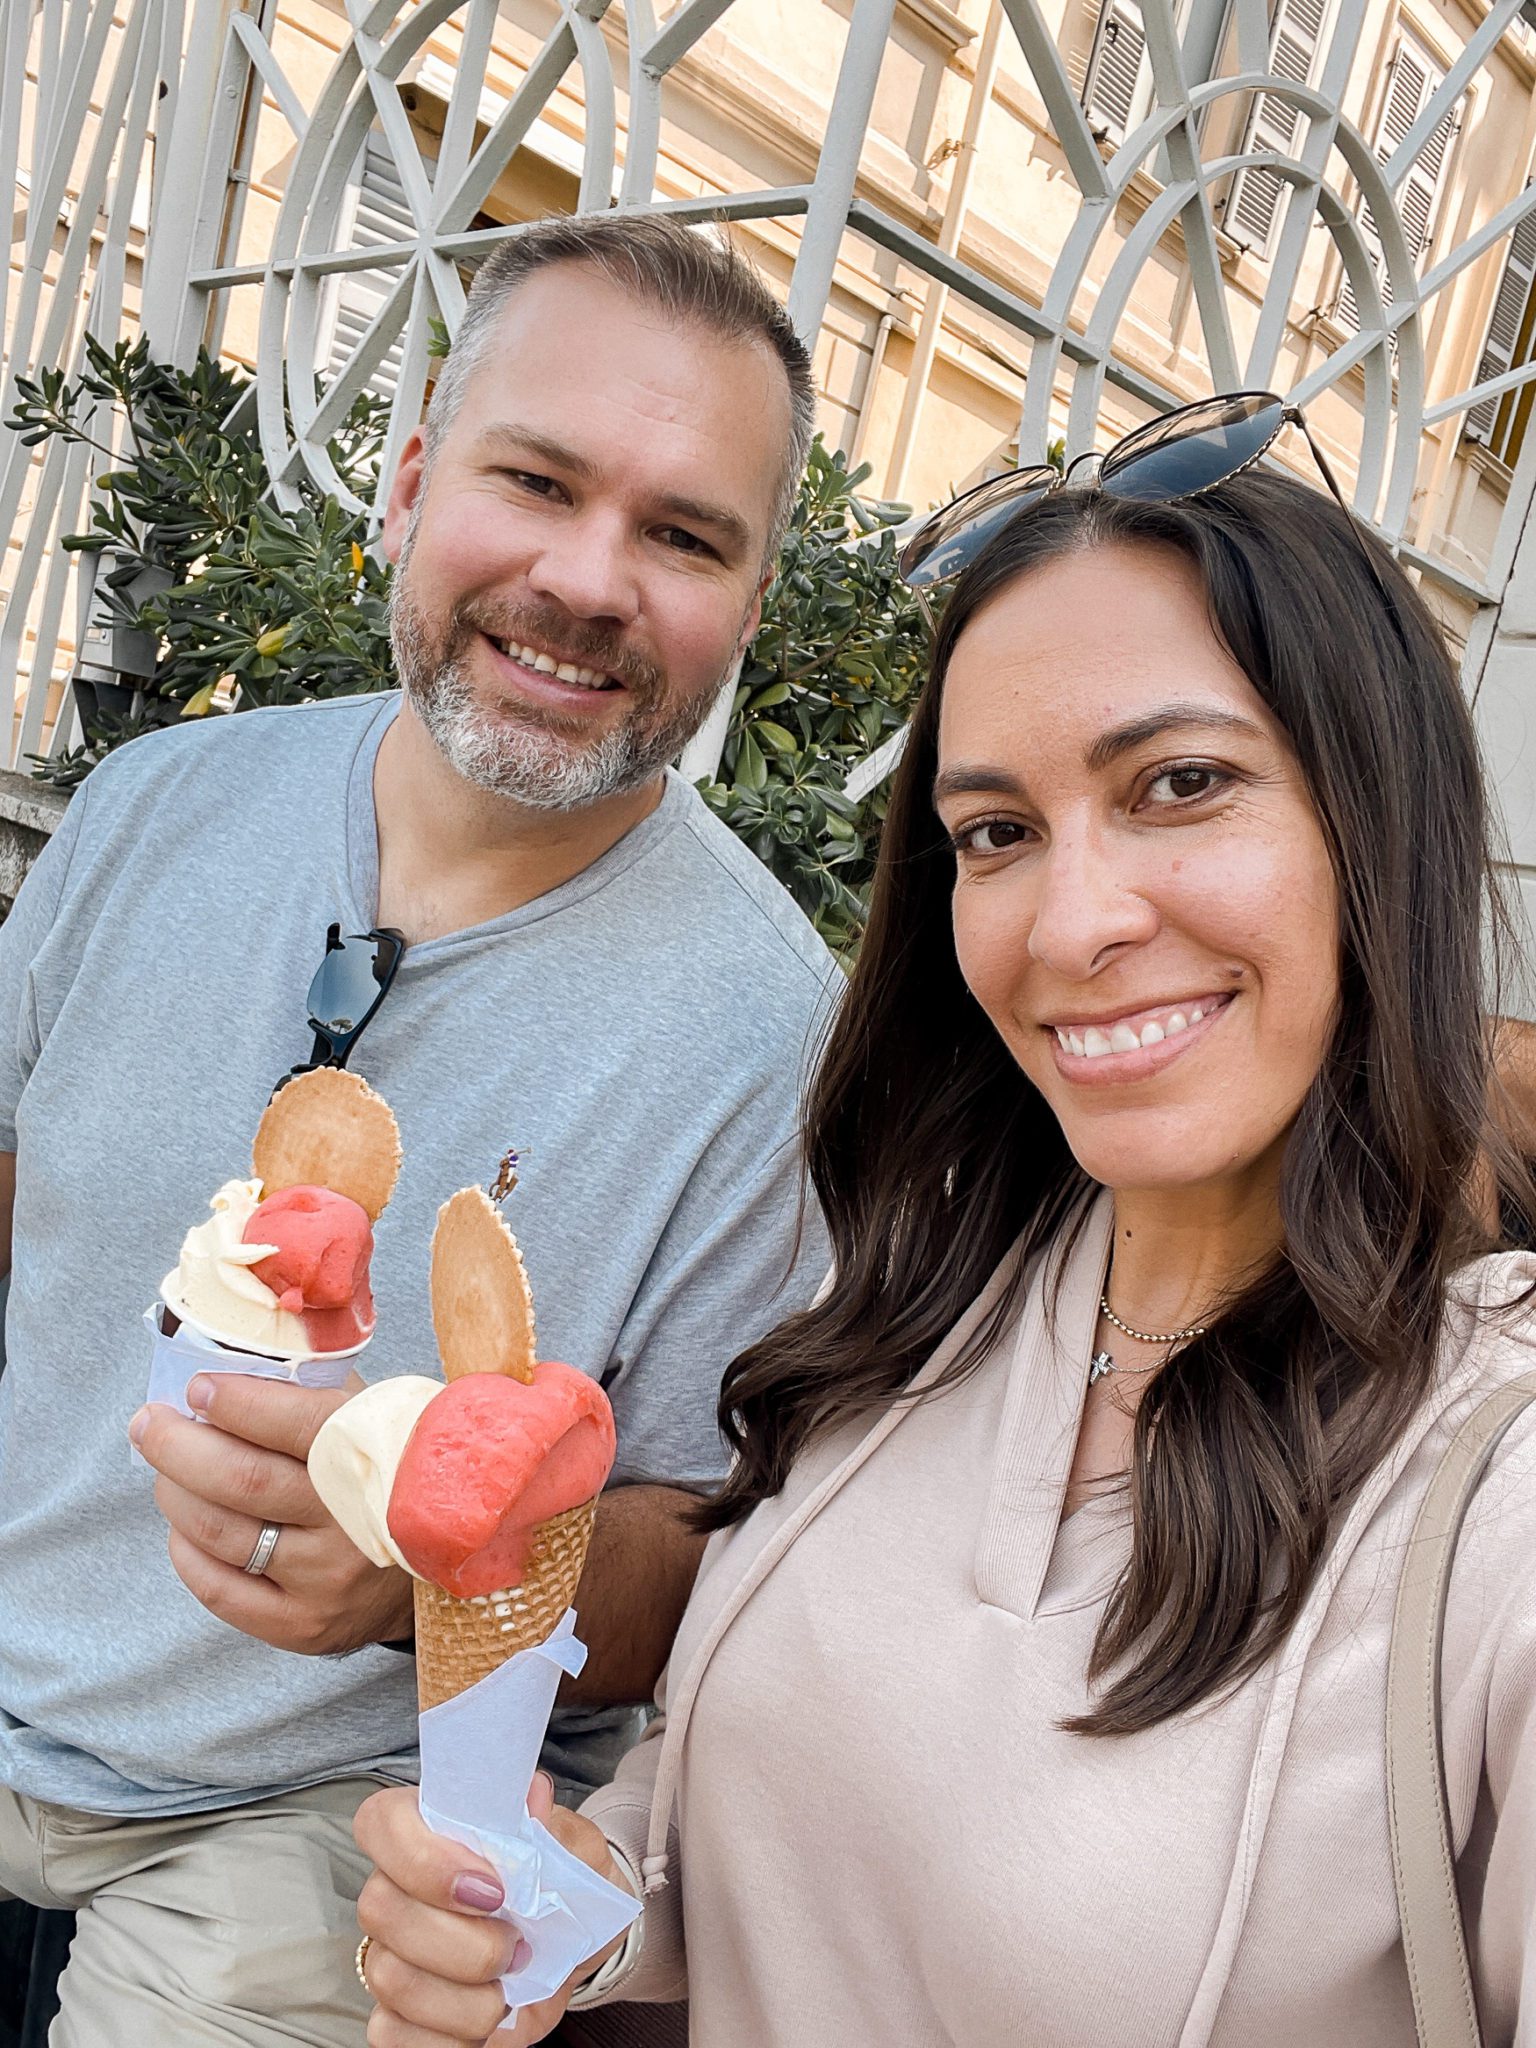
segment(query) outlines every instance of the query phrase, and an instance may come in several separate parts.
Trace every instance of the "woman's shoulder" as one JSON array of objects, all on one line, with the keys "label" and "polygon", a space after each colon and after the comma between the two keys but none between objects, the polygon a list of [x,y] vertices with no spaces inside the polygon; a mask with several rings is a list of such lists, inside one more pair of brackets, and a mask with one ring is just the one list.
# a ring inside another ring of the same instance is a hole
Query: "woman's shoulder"
[{"label": "woman's shoulder", "polygon": [[1474,1259],[1456,1273],[1448,1291],[1436,1382],[1442,1394],[1477,1397],[1536,1371],[1536,1252],[1510,1251]]},{"label": "woman's shoulder", "polygon": [[[1527,1586],[1526,1564],[1536,1571],[1536,1254],[1522,1251],[1491,1255],[1471,1262],[1456,1274],[1448,1299],[1437,1381],[1428,1401],[1418,1443],[1403,1475],[1408,1506],[1416,1511],[1459,1432],[1491,1398],[1529,1378],[1530,1402],[1504,1426],[1469,1504],[1457,1549],[1456,1582],[1464,1594],[1488,1578],[1506,1584],[1513,1569]],[[1484,1613],[1492,1613],[1485,1590],[1477,1596]]]},{"label": "woman's shoulder", "polygon": [[1456,1438],[1490,1398],[1530,1377],[1532,1400],[1506,1422],[1467,1509],[1456,1547],[1455,1588],[1485,1614],[1493,1611],[1487,1596],[1489,1575],[1496,1577],[1518,1557],[1523,1578],[1536,1572],[1536,1255],[1520,1251],[1482,1257],[1459,1270],[1448,1290],[1435,1377],[1418,1410],[1351,1514],[1362,1558],[1398,1556],[1411,1540],[1424,1502]]},{"label": "woman's shoulder", "polygon": [[1536,1698],[1536,1609],[1530,1594],[1536,1579],[1536,1254],[1515,1252],[1481,1258],[1459,1272],[1447,1314],[1442,1403],[1410,1472],[1417,1508],[1456,1435],[1491,1398],[1529,1378],[1531,1399],[1504,1426],[1468,1503],[1455,1545],[1446,1606],[1441,1666],[1445,1694],[1447,1767],[1452,1776],[1470,1771],[1487,1746],[1490,1771],[1528,1723],[1530,1703]]}]

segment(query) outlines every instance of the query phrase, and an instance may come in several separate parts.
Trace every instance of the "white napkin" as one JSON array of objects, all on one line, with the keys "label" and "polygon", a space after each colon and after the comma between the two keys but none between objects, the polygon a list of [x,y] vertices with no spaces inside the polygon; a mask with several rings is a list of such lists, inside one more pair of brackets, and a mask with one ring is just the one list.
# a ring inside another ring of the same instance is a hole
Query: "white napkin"
[{"label": "white napkin", "polygon": [[546,1642],[516,1655],[470,1689],[420,1715],[421,1813],[430,1829],[483,1855],[493,1866],[505,1889],[505,1903],[494,1916],[516,1927],[534,1952],[524,1969],[502,1978],[502,1989],[513,2012],[554,1994],[574,1969],[634,1922],[640,1902],[592,1871],[527,1813],[526,1793],[536,1769],[561,1673],[578,1674],[586,1659],[586,1648],[574,1637],[575,1613],[569,1609]]},{"label": "white napkin", "polygon": [[[162,1329],[163,1306],[158,1303],[146,1310],[144,1320],[151,1333],[152,1350],[146,1402],[170,1405],[184,1415],[196,1419],[185,1398],[190,1379],[200,1372],[231,1373],[280,1380],[306,1388],[339,1388],[346,1384],[352,1369],[352,1357],[323,1357],[297,1363],[231,1349],[184,1324],[172,1335]],[[135,1463],[145,1463],[136,1449],[131,1453]]]}]

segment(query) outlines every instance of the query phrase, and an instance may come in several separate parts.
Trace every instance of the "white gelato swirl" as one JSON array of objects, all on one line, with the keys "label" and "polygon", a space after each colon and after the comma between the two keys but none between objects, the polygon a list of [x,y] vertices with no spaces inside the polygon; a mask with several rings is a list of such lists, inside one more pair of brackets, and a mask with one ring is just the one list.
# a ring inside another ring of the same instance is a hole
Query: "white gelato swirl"
[{"label": "white gelato swirl", "polygon": [[250,1268],[276,1251],[275,1245],[243,1242],[243,1233],[261,1198],[262,1182],[231,1180],[221,1187],[210,1202],[211,1220],[190,1230],[183,1243],[177,1268],[162,1282],[161,1295],[175,1314],[208,1336],[242,1349],[280,1357],[306,1358],[314,1355],[302,1317],[280,1308],[276,1296]]},{"label": "white gelato swirl", "polygon": [[308,1456],[308,1472],[320,1499],[356,1547],[376,1566],[396,1565],[412,1571],[388,1532],[388,1507],[397,1469],[407,1442],[427,1404],[444,1389],[441,1381],[403,1374],[369,1386],[331,1414],[314,1437]]}]

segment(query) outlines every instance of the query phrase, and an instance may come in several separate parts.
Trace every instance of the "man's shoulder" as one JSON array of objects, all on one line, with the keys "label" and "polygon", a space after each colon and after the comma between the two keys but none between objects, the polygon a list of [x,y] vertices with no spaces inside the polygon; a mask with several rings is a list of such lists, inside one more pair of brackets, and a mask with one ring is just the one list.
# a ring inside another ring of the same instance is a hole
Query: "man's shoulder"
[{"label": "man's shoulder", "polygon": [[707,805],[697,790],[673,771],[669,784],[669,800],[676,804],[677,828],[672,837],[696,914],[688,921],[694,942],[727,950],[741,965],[787,979],[812,1004],[827,990],[840,987],[842,978],[830,952],[792,896],[736,834]]},{"label": "man's shoulder", "polygon": [[146,734],[110,754],[94,769],[86,785],[92,811],[100,813],[170,793],[195,804],[203,792],[223,803],[233,791],[249,798],[268,788],[281,788],[296,774],[324,778],[346,765],[385,701],[379,695],[338,698],[295,705],[261,707],[229,715],[190,720]]}]

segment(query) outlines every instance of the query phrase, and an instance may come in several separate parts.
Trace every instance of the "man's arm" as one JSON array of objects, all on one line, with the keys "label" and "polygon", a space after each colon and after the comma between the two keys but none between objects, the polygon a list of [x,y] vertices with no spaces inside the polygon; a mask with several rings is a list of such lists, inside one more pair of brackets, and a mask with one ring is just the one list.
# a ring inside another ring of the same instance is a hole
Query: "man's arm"
[{"label": "man's arm", "polygon": [[0,1276],[9,1275],[12,1256],[12,1227],[16,1181],[16,1158],[14,1153],[0,1152]]},{"label": "man's arm", "polygon": [[1536,1160],[1536,1026],[1515,1019],[1497,1018],[1491,1024],[1493,1067],[1490,1108],[1496,1123],[1501,1126],[1523,1156]]},{"label": "man's arm", "polygon": [[[1494,1017],[1485,1020],[1490,1054],[1487,1106],[1489,1126],[1501,1133],[1517,1154],[1536,1169],[1536,1027],[1512,1018]],[[1490,1150],[1482,1145],[1474,1163],[1469,1192],[1472,1206],[1492,1237],[1502,1238],[1513,1219],[1501,1213],[1500,1193]]]},{"label": "man's arm", "polygon": [[590,1646],[589,1660],[578,1678],[563,1680],[558,1701],[567,1707],[649,1703],[668,1657],[693,1584],[706,1538],[689,1530],[682,1518],[698,1496],[670,1487],[637,1484],[610,1488],[600,1499],[591,1544],[576,1598],[582,1640]]}]

